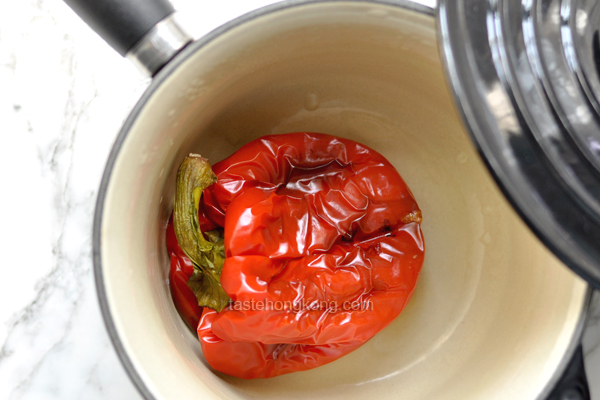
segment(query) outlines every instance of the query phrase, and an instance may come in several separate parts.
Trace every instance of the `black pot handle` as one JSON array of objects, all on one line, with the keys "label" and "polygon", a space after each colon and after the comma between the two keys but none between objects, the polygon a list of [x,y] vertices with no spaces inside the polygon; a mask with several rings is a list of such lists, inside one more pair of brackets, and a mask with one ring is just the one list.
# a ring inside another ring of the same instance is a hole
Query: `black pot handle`
[{"label": "black pot handle", "polygon": [[547,399],[548,400],[590,400],[590,395],[588,383],[584,367],[583,356],[583,351],[581,345],[580,345],[573,356],[563,375]]},{"label": "black pot handle", "polygon": [[120,54],[129,58],[146,73],[152,76],[186,45],[193,39],[170,18],[175,10],[167,0],[64,0],[83,20]]},{"label": "black pot handle", "polygon": [[158,23],[176,11],[167,0],[64,0],[68,5],[96,32],[110,45],[124,57],[132,47]]}]

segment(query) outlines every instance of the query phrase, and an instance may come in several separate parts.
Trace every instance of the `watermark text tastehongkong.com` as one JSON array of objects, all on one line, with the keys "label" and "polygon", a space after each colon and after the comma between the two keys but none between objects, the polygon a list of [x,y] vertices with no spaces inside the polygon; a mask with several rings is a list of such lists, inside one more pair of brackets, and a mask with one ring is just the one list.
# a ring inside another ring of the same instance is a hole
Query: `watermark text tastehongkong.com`
[{"label": "watermark text tastehongkong.com", "polygon": [[363,311],[373,311],[373,303],[369,300],[365,300],[343,301],[344,302],[319,300],[308,302],[303,299],[298,301],[287,301],[255,300],[253,299],[248,301],[236,301],[231,303],[230,309],[236,311],[289,311],[293,312],[310,311],[321,311],[334,313],[340,311],[352,311],[356,312]]}]

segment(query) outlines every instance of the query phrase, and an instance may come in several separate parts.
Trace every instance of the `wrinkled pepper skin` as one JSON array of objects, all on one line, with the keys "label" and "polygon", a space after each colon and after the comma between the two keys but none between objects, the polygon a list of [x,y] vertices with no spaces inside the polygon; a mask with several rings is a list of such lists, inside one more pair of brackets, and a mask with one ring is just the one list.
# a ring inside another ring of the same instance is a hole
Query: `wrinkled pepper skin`
[{"label": "wrinkled pepper skin", "polygon": [[383,156],[361,144],[328,135],[312,133],[295,133],[262,137],[246,145],[230,157],[213,165],[218,181],[203,192],[199,218],[203,231],[224,227],[226,259],[221,276],[221,285],[233,303],[220,313],[206,308],[201,312],[190,289],[185,284],[194,270],[178,245],[170,225],[167,232],[167,243],[171,257],[170,285],[176,307],[190,326],[196,327],[205,358],[215,370],[241,378],[265,378],[313,368],[331,362],[358,348],[397,317],[413,293],[424,258],[424,242],[420,227],[421,213],[410,191],[396,170]]},{"label": "wrinkled pepper skin", "polygon": [[198,306],[196,297],[192,290],[188,287],[187,283],[194,271],[192,263],[178,244],[175,233],[172,218],[167,227],[166,238],[170,261],[169,283],[174,304],[187,325],[194,329],[198,326],[202,313],[202,308]]}]

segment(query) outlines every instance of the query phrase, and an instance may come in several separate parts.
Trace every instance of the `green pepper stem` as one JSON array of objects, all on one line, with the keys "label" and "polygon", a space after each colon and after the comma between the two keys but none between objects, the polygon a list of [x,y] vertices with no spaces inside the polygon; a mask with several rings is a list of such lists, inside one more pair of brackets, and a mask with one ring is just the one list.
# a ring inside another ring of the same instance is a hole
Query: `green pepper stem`
[{"label": "green pepper stem", "polygon": [[231,301],[229,297],[224,291],[220,283],[220,277],[225,260],[223,236],[222,231],[212,231],[207,233],[208,241],[201,230],[198,218],[199,206],[203,191],[218,180],[208,160],[196,154],[190,154],[181,164],[178,171],[176,184],[175,203],[173,218],[175,232],[179,245],[194,265],[194,273],[188,281],[188,285],[194,292],[198,300],[199,306],[212,308],[219,312],[223,310]]}]

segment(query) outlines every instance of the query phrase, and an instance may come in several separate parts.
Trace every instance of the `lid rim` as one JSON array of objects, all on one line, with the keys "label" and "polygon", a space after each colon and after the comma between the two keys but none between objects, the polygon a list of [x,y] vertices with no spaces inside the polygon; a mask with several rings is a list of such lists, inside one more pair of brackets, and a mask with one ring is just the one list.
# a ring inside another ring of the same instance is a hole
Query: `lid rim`
[{"label": "lid rim", "polygon": [[492,30],[499,11],[503,11],[502,0],[493,3],[476,0],[439,0],[438,19],[440,49],[445,67],[447,80],[464,123],[479,153],[501,190],[520,216],[544,244],[566,265],[591,284],[600,289],[600,245],[600,226],[578,200],[576,195],[568,190],[568,183],[558,179],[551,163],[545,156],[519,108],[512,91],[521,88],[512,86],[502,79],[502,61],[498,56],[498,32]]}]

